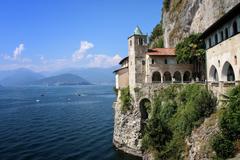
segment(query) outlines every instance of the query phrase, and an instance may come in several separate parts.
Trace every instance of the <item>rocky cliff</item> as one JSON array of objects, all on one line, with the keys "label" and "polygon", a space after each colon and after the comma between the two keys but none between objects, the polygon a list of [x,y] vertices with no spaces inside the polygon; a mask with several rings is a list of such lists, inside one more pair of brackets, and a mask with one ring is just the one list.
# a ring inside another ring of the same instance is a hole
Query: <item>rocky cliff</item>
[{"label": "rocky cliff", "polygon": [[168,8],[163,9],[163,16],[162,20],[164,31],[164,43],[165,47],[174,47],[182,38],[187,36],[191,33],[195,32],[196,33],[200,33],[207,29],[210,26],[233,7],[240,2],[240,0],[164,0],[169,1]]}]

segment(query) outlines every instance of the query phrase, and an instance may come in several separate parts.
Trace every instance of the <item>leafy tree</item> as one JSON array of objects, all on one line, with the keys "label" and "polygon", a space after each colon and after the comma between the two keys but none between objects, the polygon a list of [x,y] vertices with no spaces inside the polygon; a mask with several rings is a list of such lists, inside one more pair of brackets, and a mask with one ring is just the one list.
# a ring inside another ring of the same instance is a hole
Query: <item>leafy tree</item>
[{"label": "leafy tree", "polygon": [[198,77],[200,81],[201,80],[204,81],[205,79],[205,48],[204,44],[205,45],[203,41],[199,39],[200,34],[192,34],[188,37],[184,38],[182,42],[178,43],[176,47],[176,51],[177,61],[180,63],[193,64],[195,69],[193,73],[193,78],[194,78]]},{"label": "leafy tree", "polygon": [[201,61],[205,61],[205,50],[204,43],[203,41],[199,39],[200,35],[201,34],[191,34],[190,36],[183,39],[183,41],[177,44],[176,49],[177,61],[180,63],[192,63],[196,61],[196,60]]},{"label": "leafy tree", "polygon": [[233,155],[234,151],[234,146],[233,142],[224,137],[222,134],[217,134],[219,135],[216,135],[213,139],[211,143],[212,147],[215,151],[217,155],[217,157],[225,159],[231,157]]}]

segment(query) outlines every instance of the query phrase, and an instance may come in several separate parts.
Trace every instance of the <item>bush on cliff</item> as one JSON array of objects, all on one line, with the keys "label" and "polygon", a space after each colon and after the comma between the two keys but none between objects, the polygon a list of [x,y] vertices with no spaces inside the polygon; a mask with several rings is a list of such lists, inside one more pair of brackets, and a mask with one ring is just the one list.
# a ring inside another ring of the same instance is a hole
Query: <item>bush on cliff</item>
[{"label": "bush on cliff", "polygon": [[129,87],[121,89],[120,95],[121,105],[121,111],[122,113],[126,113],[127,111],[131,109],[131,105],[132,99],[130,93]]},{"label": "bush on cliff", "polygon": [[183,39],[183,41],[177,44],[176,49],[177,61],[180,63],[192,63],[197,61],[204,61],[205,59],[205,51],[204,46],[205,46],[203,41],[199,39],[200,35],[201,34],[191,34],[191,35]]},{"label": "bush on cliff", "polygon": [[[216,99],[211,92],[207,91],[207,89],[199,85],[189,85],[185,86],[170,86],[162,91],[154,97],[152,108],[153,108],[148,121],[144,136],[150,143],[146,143],[143,140],[143,144],[146,150],[157,150],[158,152],[157,159],[182,159],[182,154],[184,151],[185,144],[185,140],[186,136],[190,135],[193,128],[199,126],[199,124],[203,122],[204,118],[209,116],[214,110],[216,105]],[[153,125],[154,122],[161,126],[160,129],[156,127],[158,125]],[[154,138],[157,137],[157,139]]]},{"label": "bush on cliff", "polygon": [[219,121],[221,133],[219,134],[222,136],[217,135],[213,138],[212,143],[212,147],[213,149],[216,153],[218,158],[226,158],[230,157],[235,153],[234,144],[236,142],[240,139],[240,86],[236,87],[230,91],[229,95],[229,99],[226,106],[223,110],[221,115],[220,116]]}]

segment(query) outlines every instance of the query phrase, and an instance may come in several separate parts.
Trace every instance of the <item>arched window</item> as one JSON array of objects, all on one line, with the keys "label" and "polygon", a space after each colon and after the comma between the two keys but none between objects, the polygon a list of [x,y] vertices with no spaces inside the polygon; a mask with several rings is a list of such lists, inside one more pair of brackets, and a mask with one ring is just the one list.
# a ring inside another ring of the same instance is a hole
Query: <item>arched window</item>
[{"label": "arched window", "polygon": [[222,77],[223,81],[235,81],[235,76],[234,71],[231,64],[229,62],[225,62],[225,63],[222,70]]},{"label": "arched window", "polygon": [[132,46],[132,40],[130,40],[130,46]]},{"label": "arched window", "polygon": [[212,47],[211,38],[211,36],[208,41],[209,45],[209,48]]},{"label": "arched window", "polygon": [[185,82],[190,82],[190,73],[191,72],[187,71],[184,73],[183,80]]},{"label": "arched window", "polygon": [[168,83],[171,82],[172,82],[172,77],[170,72],[165,72],[164,74],[163,81]]},{"label": "arched window", "polygon": [[180,83],[181,81],[181,73],[178,71],[175,72],[173,77],[176,83]]},{"label": "arched window", "polygon": [[209,77],[211,81],[216,81],[214,82],[219,81],[218,73],[216,68],[213,64],[213,66],[211,66],[209,74]]},{"label": "arched window", "polygon": [[235,55],[234,57],[235,65],[237,65],[237,56]]},{"label": "arched window", "polygon": [[221,41],[225,40],[224,39],[224,34],[222,30],[220,33],[221,37]]},{"label": "arched window", "polygon": [[225,39],[228,39],[229,37],[229,35],[228,28],[225,28]]},{"label": "arched window", "polygon": [[219,43],[218,42],[218,36],[219,35],[215,34],[215,44]]},{"label": "arched window", "polygon": [[235,20],[233,23],[233,35],[237,34],[238,33],[238,29],[237,22]]},{"label": "arched window", "polygon": [[153,73],[152,77],[152,81],[153,83],[157,83],[161,82],[161,77],[160,73],[156,71],[156,72]]}]

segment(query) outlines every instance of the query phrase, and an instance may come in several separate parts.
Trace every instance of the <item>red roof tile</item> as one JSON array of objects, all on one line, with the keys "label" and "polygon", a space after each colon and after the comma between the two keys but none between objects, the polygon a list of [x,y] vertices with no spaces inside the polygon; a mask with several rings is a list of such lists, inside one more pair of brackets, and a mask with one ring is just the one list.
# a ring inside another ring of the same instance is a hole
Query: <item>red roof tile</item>
[{"label": "red roof tile", "polygon": [[175,51],[175,49],[173,48],[156,48],[152,49],[149,49],[147,53],[146,52],[147,55],[158,56],[176,56]]}]

